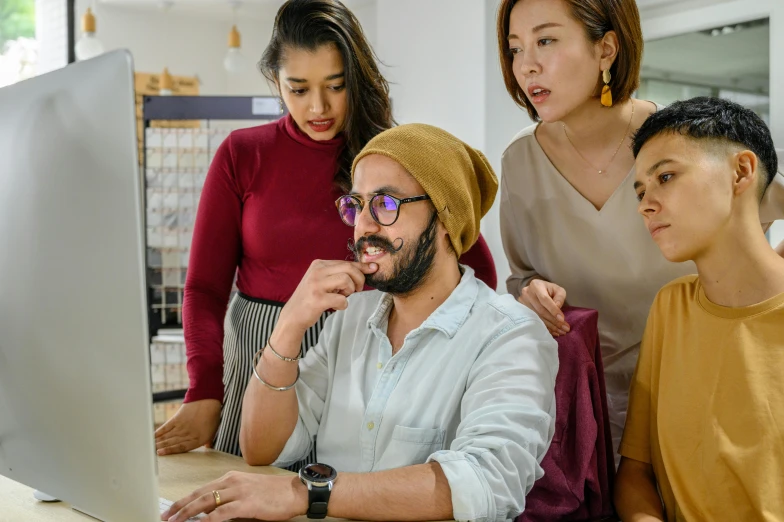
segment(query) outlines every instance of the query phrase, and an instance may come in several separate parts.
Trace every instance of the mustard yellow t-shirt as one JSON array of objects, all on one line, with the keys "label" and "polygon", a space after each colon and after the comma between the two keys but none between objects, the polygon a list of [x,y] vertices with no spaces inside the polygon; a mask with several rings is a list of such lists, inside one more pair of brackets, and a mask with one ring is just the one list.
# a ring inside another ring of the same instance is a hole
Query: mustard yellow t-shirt
[{"label": "mustard yellow t-shirt", "polygon": [[784,293],[749,307],[730,308],[717,305],[707,300],[697,275],[676,279],[659,292],[651,308],[631,389],[628,415],[620,450],[623,456],[652,464],[669,521],[784,521]]}]

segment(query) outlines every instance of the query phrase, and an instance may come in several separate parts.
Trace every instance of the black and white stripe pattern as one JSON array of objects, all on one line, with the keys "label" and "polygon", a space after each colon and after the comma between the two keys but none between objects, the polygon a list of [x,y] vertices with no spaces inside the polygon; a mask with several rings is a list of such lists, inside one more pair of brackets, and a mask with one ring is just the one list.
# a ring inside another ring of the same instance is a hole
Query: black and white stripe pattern
[{"label": "black and white stripe pattern", "polygon": [[[242,403],[247,384],[252,375],[252,363],[254,354],[267,343],[281,312],[283,304],[255,299],[236,293],[229,306],[225,321],[224,350],[224,402],[220,424],[214,442],[214,449],[240,456],[239,438]],[[308,330],[302,341],[303,354],[316,344],[328,314],[324,313],[316,324]],[[287,468],[297,472],[303,465],[316,462],[316,445],[306,459]]]}]

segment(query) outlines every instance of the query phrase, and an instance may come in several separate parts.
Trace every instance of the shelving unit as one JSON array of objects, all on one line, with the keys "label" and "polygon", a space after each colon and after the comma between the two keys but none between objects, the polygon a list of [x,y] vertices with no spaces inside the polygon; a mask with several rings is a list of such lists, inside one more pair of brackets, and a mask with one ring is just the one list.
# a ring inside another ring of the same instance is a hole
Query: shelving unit
[{"label": "shelving unit", "polygon": [[[154,402],[177,400],[182,398],[188,385],[185,366],[184,341],[156,338],[161,329],[182,329],[182,303],[192,237],[199,200],[210,164],[219,146],[232,130],[276,120],[284,115],[277,97],[145,96],[143,100],[143,179],[145,198],[146,272]],[[169,121],[166,126],[154,125],[160,121]],[[176,121],[183,121],[183,127],[176,127]]]}]

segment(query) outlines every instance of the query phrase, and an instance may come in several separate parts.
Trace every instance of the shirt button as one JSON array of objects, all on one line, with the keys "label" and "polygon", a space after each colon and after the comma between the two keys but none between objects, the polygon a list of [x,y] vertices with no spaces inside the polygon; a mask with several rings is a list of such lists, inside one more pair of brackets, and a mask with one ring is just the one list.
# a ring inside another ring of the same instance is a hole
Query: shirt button
[{"label": "shirt button", "polygon": [[378,370],[379,369],[382,369],[383,367],[383,365],[380,361],[377,365]]},{"label": "shirt button", "polygon": [[369,430],[373,430],[375,426],[373,421],[372,423],[372,421],[367,424],[368,431]]}]

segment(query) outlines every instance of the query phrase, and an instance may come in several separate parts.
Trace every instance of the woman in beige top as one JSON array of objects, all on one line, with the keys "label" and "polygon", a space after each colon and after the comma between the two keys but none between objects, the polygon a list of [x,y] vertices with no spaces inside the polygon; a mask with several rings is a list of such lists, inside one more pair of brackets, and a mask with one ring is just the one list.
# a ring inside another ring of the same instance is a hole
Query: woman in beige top
[{"label": "woman in beige top", "polygon": [[[597,309],[614,447],[618,447],[625,420],[628,391],[650,305],[661,286],[682,275],[697,272],[693,263],[672,264],[664,259],[637,212],[630,137],[657,108],[654,103],[630,99],[637,86],[643,45],[638,11],[634,0],[503,0],[499,9],[498,34],[503,74],[509,95],[539,123],[525,129],[514,138],[502,157],[501,206],[502,238],[512,273],[507,282],[508,291],[539,314],[555,337],[570,330],[559,309],[565,304]],[[784,216],[784,176],[780,172],[767,192],[760,219],[767,224]],[[613,102],[601,93],[606,83]]]}]

